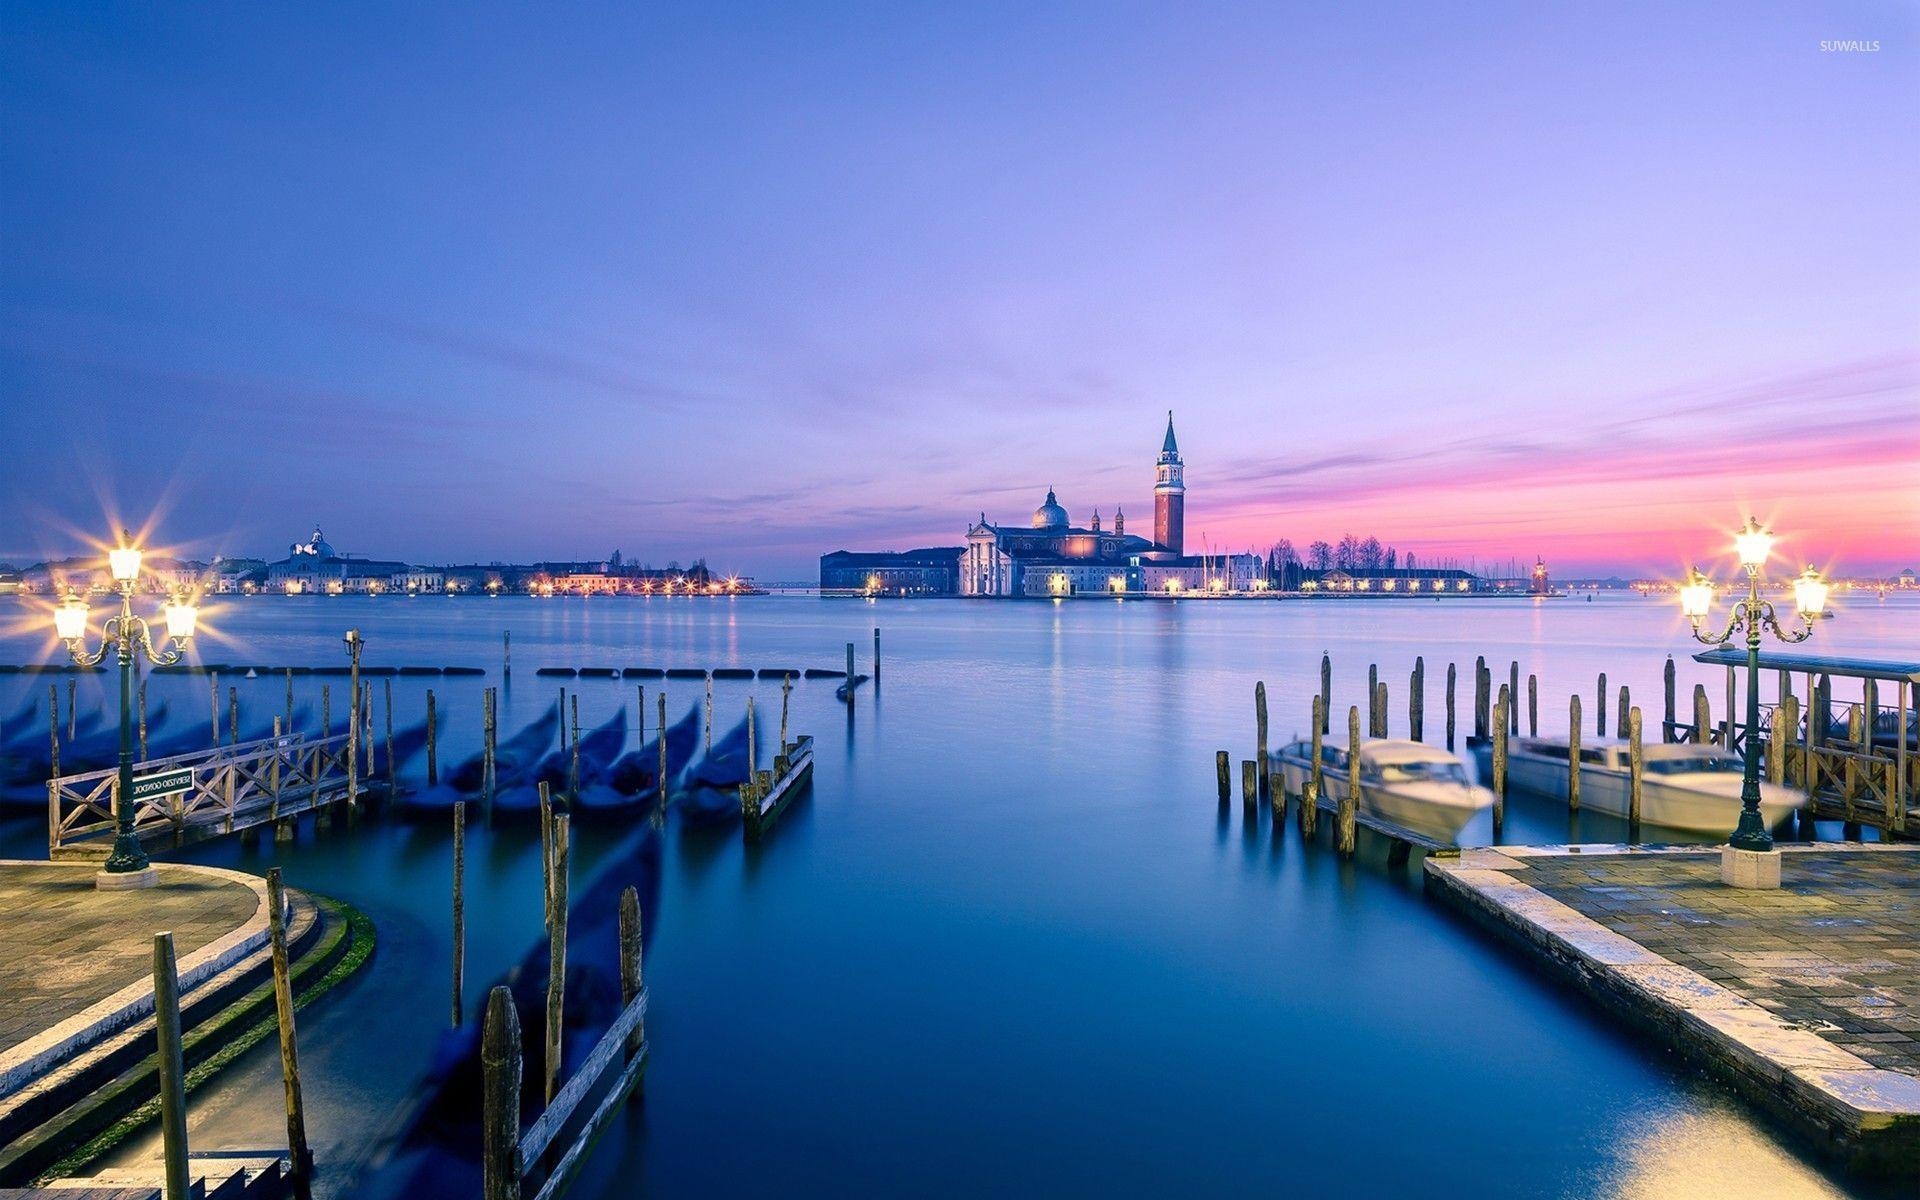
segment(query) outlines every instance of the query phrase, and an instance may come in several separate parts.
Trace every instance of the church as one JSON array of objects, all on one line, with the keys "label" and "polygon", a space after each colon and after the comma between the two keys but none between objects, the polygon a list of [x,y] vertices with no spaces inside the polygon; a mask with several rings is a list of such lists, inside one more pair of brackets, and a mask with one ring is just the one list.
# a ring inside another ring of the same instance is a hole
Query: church
[{"label": "church", "polygon": [[1086,527],[1075,526],[1051,487],[1025,527],[990,523],[984,514],[969,528],[960,573],[960,593],[967,596],[1038,597],[1096,594],[1175,594],[1208,586],[1205,560],[1184,555],[1184,487],[1183,465],[1170,412],[1163,442],[1155,465],[1153,538],[1127,533],[1124,512],[1116,507],[1111,529],[1105,528],[1097,509]]}]

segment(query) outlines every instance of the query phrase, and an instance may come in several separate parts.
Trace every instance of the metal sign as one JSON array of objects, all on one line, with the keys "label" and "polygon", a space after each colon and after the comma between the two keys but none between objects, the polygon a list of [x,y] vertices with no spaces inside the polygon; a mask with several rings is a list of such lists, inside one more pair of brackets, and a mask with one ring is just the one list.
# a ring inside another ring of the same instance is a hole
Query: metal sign
[{"label": "metal sign", "polygon": [[131,796],[134,801],[149,799],[190,790],[194,781],[194,771],[190,768],[181,768],[133,778]]}]

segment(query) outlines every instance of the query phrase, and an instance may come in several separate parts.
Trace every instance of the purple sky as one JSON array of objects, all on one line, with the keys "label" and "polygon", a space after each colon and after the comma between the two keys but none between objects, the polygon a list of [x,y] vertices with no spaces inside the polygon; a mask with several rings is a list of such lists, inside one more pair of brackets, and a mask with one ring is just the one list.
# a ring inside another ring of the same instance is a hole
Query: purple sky
[{"label": "purple sky", "polygon": [[[1023,522],[1050,483],[1078,522],[1121,504],[1147,530],[1152,458],[1171,407],[1187,460],[1189,538],[1232,549],[1366,532],[1426,556],[1547,556],[1560,572],[1661,570],[1715,553],[1749,508],[1795,537],[1789,553],[1858,570],[1920,566],[1920,17],[1913,4],[1265,5],[887,5],[797,11],[714,5],[446,10],[347,5],[97,9],[11,4],[0,46],[0,436],[0,557],[65,552],[114,513],[162,513],[160,539],[196,553],[275,554],[318,521],[343,550],[428,561],[626,554],[655,564],[696,555],[767,578],[805,578],[823,550],[958,543],[970,518]],[[1823,52],[1822,40],[1879,40],[1874,52]]]}]

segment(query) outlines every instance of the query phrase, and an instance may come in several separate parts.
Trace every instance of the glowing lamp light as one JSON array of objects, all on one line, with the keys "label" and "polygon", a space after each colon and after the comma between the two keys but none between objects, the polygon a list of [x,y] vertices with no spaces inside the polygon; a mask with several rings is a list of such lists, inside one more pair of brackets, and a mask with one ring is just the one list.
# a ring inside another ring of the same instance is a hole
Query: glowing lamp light
[{"label": "glowing lamp light", "polygon": [[78,594],[70,590],[63,602],[55,610],[54,615],[57,635],[65,642],[77,642],[86,636],[88,621],[88,605]]},{"label": "glowing lamp light", "polygon": [[1801,616],[1808,619],[1817,618],[1824,612],[1830,588],[1827,582],[1813,566],[1809,565],[1793,584],[1796,608]]},{"label": "glowing lamp light", "polygon": [[134,582],[139,576],[143,553],[139,548],[128,546],[122,546],[108,551],[108,556],[111,576],[115,581],[123,584]]},{"label": "glowing lamp light", "polygon": [[1735,535],[1735,544],[1740,564],[1750,572],[1757,572],[1766,562],[1770,554],[1774,538],[1770,531],[1763,529],[1755,519],[1750,517],[1745,528]]},{"label": "glowing lamp light", "polygon": [[197,606],[185,595],[177,595],[172,602],[165,606],[164,613],[168,636],[178,644],[183,644],[195,634],[198,614]]},{"label": "glowing lamp light", "polygon": [[1711,609],[1715,591],[1714,584],[1695,569],[1690,568],[1687,580],[1679,589],[1683,614],[1697,626],[1706,619]]}]

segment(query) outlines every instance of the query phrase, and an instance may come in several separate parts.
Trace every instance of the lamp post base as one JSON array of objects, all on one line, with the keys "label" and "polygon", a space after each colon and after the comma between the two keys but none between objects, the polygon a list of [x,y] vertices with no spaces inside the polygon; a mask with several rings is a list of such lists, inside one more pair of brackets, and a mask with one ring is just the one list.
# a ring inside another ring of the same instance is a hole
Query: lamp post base
[{"label": "lamp post base", "polygon": [[150,866],[137,871],[119,872],[99,871],[95,876],[95,886],[97,890],[109,891],[136,890],[156,886],[158,882],[157,870]]},{"label": "lamp post base", "polygon": [[1764,851],[1747,850],[1724,845],[1721,849],[1721,877],[1723,884],[1736,888],[1749,889],[1779,889],[1782,885],[1781,853],[1777,849]]}]

